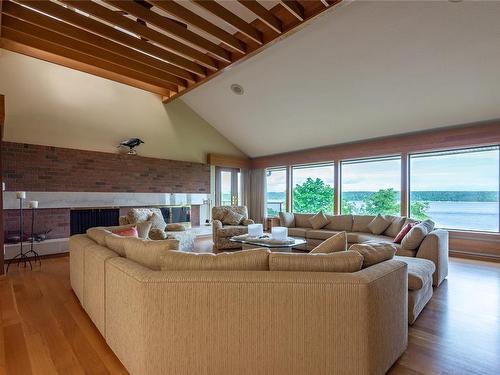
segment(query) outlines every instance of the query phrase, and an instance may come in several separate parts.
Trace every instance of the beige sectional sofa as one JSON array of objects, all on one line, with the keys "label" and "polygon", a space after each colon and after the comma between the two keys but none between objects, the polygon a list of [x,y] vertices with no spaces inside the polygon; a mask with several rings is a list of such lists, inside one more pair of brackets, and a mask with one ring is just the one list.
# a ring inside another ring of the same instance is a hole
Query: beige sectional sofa
[{"label": "beige sectional sofa", "polygon": [[[294,213],[292,221],[290,217],[286,221],[281,214],[280,221],[280,225],[288,227],[288,235],[295,237],[304,238],[308,241],[305,250],[311,250],[326,239],[341,231],[347,231],[347,240],[349,244],[361,243],[369,241],[393,243],[394,239],[405,224],[416,221],[403,217],[387,215],[383,217],[390,219],[391,223],[387,229],[380,235],[376,235],[371,232],[368,226],[376,216],[366,215],[326,215],[329,222],[326,226],[320,229],[313,229],[309,219],[315,214],[306,214]],[[401,256],[422,258],[430,260],[434,263],[436,269],[433,275],[433,285],[438,287],[448,274],[448,232],[444,230],[436,229],[427,234],[416,250],[405,249],[401,244],[394,244],[397,248],[397,255]]]},{"label": "beige sectional sofa", "polygon": [[407,345],[407,265],[397,260],[387,260],[353,273],[268,271],[153,271],[98,244],[86,235],[78,235],[70,238],[70,261],[71,285],[82,305],[113,351],[132,375],[183,374],[207,375],[212,374],[261,374],[314,375],[348,374],[371,375],[384,374],[404,351]]}]

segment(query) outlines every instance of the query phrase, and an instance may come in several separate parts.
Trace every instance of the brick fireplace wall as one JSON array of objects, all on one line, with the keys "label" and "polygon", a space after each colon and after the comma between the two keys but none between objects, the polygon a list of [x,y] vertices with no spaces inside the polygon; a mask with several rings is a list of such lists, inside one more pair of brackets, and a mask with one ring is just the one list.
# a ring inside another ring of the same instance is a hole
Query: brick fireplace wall
[{"label": "brick fireplace wall", "polygon": [[[210,167],[206,164],[151,158],[122,154],[87,151],[18,143],[2,142],[1,153],[3,160],[3,179],[8,191],[75,192],[158,193],[210,193]],[[41,208],[36,211],[36,232],[51,230],[48,238],[61,238],[68,237],[70,232],[70,208]],[[17,235],[19,230],[19,211],[14,209],[6,209],[4,219],[6,235]],[[24,210],[24,233],[31,233],[31,210]],[[192,206],[193,225],[199,225],[199,206]]]},{"label": "brick fireplace wall", "polygon": [[80,192],[146,192],[169,193],[210,193],[210,167],[206,164],[151,158],[122,154],[116,154],[16,143],[2,142],[3,177],[9,191],[42,191],[55,192],[59,191]]}]

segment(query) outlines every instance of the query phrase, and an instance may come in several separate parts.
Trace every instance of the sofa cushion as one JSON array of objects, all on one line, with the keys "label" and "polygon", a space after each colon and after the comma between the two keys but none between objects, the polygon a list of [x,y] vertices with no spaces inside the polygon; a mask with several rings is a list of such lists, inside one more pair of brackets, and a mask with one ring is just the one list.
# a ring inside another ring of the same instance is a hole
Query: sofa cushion
[{"label": "sofa cushion", "polygon": [[167,224],[164,219],[160,211],[160,213],[155,212],[150,216],[149,220],[151,223],[151,229],[156,229],[165,230]]},{"label": "sofa cushion", "polygon": [[399,256],[412,257],[416,257],[417,251],[418,250],[411,250],[402,248],[400,244],[393,244],[396,246],[397,250],[396,255]]},{"label": "sofa cushion", "polygon": [[387,215],[386,217],[390,218],[391,219],[391,223],[387,229],[385,230],[383,234],[389,237],[394,238],[395,238],[400,231],[402,229],[406,219],[406,217]]},{"label": "sofa cushion", "polygon": [[128,229],[135,226],[134,224],[129,224],[127,225],[122,226],[100,227],[95,227],[87,229],[86,233],[89,237],[100,245],[102,246],[106,246],[105,241],[105,236],[109,234],[113,231],[115,230],[119,230]]},{"label": "sofa cushion", "polygon": [[315,239],[324,240],[329,238],[341,232],[339,231],[335,231],[323,229],[316,230],[312,229],[308,229],[306,233],[306,238],[311,239]]},{"label": "sofa cushion", "polygon": [[296,213],[294,214],[295,222],[295,227],[304,228],[312,228],[310,221],[309,223],[309,218],[313,216],[312,214],[308,214]]},{"label": "sofa cushion", "polygon": [[166,225],[165,230],[168,231],[185,231],[186,229],[187,228],[183,225],[179,223],[170,223]]},{"label": "sofa cushion", "polygon": [[294,213],[290,212],[279,212],[279,215],[280,225],[286,227],[290,228],[295,227],[295,218]]},{"label": "sofa cushion", "polygon": [[351,251],[356,251],[363,256],[363,268],[365,268],[379,263],[393,258],[395,254],[397,249],[393,244],[387,243],[367,242],[369,243],[358,244],[354,244],[348,249]]},{"label": "sofa cushion", "polygon": [[363,258],[358,252],[350,251],[343,251],[329,254],[321,253],[307,253],[303,254],[299,253],[280,253],[278,252],[269,254],[269,269],[272,271],[291,271],[314,272],[356,272],[360,270],[363,262]]},{"label": "sofa cushion", "polygon": [[311,229],[307,228],[300,228],[296,227],[294,228],[288,228],[288,235],[294,237],[299,237],[306,238],[306,232]]},{"label": "sofa cushion", "polygon": [[353,243],[364,243],[369,241],[393,243],[393,239],[384,235],[377,235],[369,233],[353,232],[352,232],[355,236],[357,240]]},{"label": "sofa cushion", "polygon": [[410,230],[404,237],[401,242],[402,248],[413,250],[418,248],[424,239],[427,234],[429,233],[428,228],[428,224],[419,223],[413,226]]},{"label": "sofa cushion", "polygon": [[137,230],[138,232],[139,238],[146,239],[150,236],[149,235],[152,225],[152,222],[148,220],[149,221],[140,222],[136,223]]},{"label": "sofa cushion", "polygon": [[139,236],[138,231],[136,226],[132,226],[134,227],[123,229],[119,229],[111,231],[111,233],[116,234],[120,236],[126,237],[130,237],[139,238]]},{"label": "sofa cushion", "polygon": [[390,218],[378,214],[368,225],[368,229],[369,229],[371,233],[378,235],[383,233],[389,226],[391,222]]},{"label": "sofa cushion", "polygon": [[327,225],[329,221],[321,209],[318,213],[308,219],[313,229],[320,229]]},{"label": "sofa cushion", "polygon": [[420,258],[408,257],[400,256],[396,256],[395,259],[405,262],[408,266],[408,290],[419,290],[423,288],[427,283],[432,283],[432,276],[435,271],[435,266],[433,262],[429,260]]},{"label": "sofa cushion", "polygon": [[429,233],[433,231],[435,227],[435,223],[431,220],[430,219],[426,219],[419,224],[421,224],[426,227],[426,228],[428,232]]},{"label": "sofa cushion", "polygon": [[125,251],[125,241],[129,240],[131,238],[129,237],[125,237],[112,233],[110,233],[105,236],[105,243],[106,247],[107,247],[115,252],[121,256],[124,257],[126,256]]},{"label": "sofa cushion", "polygon": [[260,271],[269,270],[269,262],[268,258],[270,253],[269,249],[261,248],[245,250],[231,252],[225,252],[216,254],[212,253],[196,253],[190,252],[170,251],[162,255],[160,261],[162,270],[206,270],[229,271]]},{"label": "sofa cushion", "polygon": [[347,251],[347,239],[346,232],[344,231],[336,234],[327,239],[310,251],[310,253],[329,253],[343,251]]},{"label": "sofa cushion", "polygon": [[330,222],[323,229],[331,230],[336,231],[352,231],[353,215],[327,215],[327,219],[328,218]]},{"label": "sofa cushion", "polygon": [[155,241],[130,238],[124,242],[125,253],[127,258],[153,270],[161,270],[160,257],[168,251],[173,250],[178,250],[179,246],[179,240],[171,239]]},{"label": "sofa cushion", "polygon": [[355,232],[366,232],[371,233],[370,229],[368,228],[368,224],[373,220],[375,216],[369,215],[353,215],[353,222],[352,231]]},{"label": "sofa cushion", "polygon": [[151,215],[152,213],[151,209],[147,208],[133,208],[128,211],[127,216],[129,223],[134,224],[140,222],[147,221]]},{"label": "sofa cushion", "polygon": [[247,233],[249,229],[245,226],[227,226],[217,230],[217,236],[220,237],[231,237]]},{"label": "sofa cushion", "polygon": [[223,224],[228,225],[238,225],[244,219],[244,215],[241,214],[232,210],[228,209],[225,214],[222,220]]},{"label": "sofa cushion", "polygon": [[393,241],[394,243],[398,243],[400,244],[402,240],[409,232],[413,227],[416,224],[412,223],[409,223],[405,225],[395,237]]}]

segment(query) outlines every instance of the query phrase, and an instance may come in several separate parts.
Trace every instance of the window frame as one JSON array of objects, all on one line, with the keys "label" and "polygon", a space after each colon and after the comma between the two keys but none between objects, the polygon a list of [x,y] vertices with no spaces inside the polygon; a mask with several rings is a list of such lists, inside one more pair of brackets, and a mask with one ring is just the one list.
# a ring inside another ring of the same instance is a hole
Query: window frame
[{"label": "window frame", "polygon": [[[458,154],[468,150],[497,149],[498,153],[499,175],[497,186],[497,192],[499,196],[497,219],[499,223],[497,230],[492,231],[488,230],[467,229],[447,227],[442,229],[452,232],[457,232],[491,234],[500,234],[500,144],[491,144],[489,145],[473,146],[467,147],[447,148],[424,151],[412,152],[408,152],[407,169],[407,179],[408,183],[407,196],[407,208],[408,218],[411,218],[411,191],[412,193],[411,178],[412,174],[411,161],[412,157],[424,155],[432,156],[437,154],[456,153]],[[442,227],[435,227],[439,229]]]},{"label": "window frame", "polygon": [[339,206],[338,211],[339,215],[343,215],[342,210],[342,197],[343,191],[342,187],[343,183],[343,164],[357,164],[374,162],[381,161],[398,160],[400,161],[399,176],[399,194],[400,192],[399,201],[399,213],[403,212],[403,201],[402,197],[404,192],[403,193],[402,178],[402,169],[404,161],[402,154],[392,154],[394,155],[389,155],[370,157],[365,158],[343,159],[339,161],[339,177],[338,181],[339,203],[338,201]]},{"label": "window frame", "polygon": [[[331,166],[333,174],[333,185],[334,193],[332,198],[333,206],[332,215],[335,214],[335,193],[336,189],[335,184],[335,167],[336,161],[324,161],[326,162],[313,163],[301,164],[289,165],[289,190],[290,202],[289,206],[291,206],[286,210],[289,212],[295,213],[294,208],[293,196],[294,184],[293,180],[294,176],[294,169],[303,168],[314,168],[326,166]],[[330,214],[331,213],[325,213]]]},{"label": "window frame", "polygon": [[285,178],[286,182],[285,189],[285,203],[284,201],[285,208],[285,212],[290,212],[289,203],[289,183],[290,167],[288,166],[276,166],[278,167],[273,167],[265,168],[266,176],[266,186],[265,207],[266,217],[271,218],[275,218],[279,216],[267,216],[267,192],[268,194],[267,187],[267,171],[280,171],[284,170],[285,172]]}]

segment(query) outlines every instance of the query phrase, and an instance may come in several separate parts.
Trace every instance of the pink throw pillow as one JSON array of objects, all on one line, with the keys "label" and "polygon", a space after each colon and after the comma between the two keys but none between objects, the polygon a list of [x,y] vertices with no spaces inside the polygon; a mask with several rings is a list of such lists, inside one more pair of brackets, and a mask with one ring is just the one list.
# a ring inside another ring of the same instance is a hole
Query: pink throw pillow
[{"label": "pink throw pillow", "polygon": [[393,242],[396,243],[401,243],[402,239],[405,237],[415,224],[416,223],[408,223],[408,224],[404,226],[394,239]]},{"label": "pink throw pillow", "polygon": [[112,231],[112,233],[122,236],[127,237],[132,237],[139,238],[137,229],[134,225],[134,227],[124,229],[120,229]]}]

